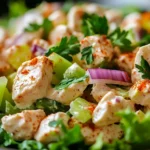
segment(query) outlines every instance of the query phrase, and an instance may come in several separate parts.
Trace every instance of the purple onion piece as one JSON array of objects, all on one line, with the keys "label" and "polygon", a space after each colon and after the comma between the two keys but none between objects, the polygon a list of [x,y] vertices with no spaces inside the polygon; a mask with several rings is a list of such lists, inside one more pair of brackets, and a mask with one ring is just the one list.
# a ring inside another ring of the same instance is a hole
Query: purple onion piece
[{"label": "purple onion piece", "polygon": [[91,79],[106,79],[125,82],[130,82],[130,79],[127,73],[128,72],[123,71],[115,70],[106,69],[97,68],[93,69],[88,69],[89,74]]},{"label": "purple onion piece", "polygon": [[46,51],[45,49],[35,44],[33,46],[32,44],[31,50],[34,55],[39,56],[44,55]]}]

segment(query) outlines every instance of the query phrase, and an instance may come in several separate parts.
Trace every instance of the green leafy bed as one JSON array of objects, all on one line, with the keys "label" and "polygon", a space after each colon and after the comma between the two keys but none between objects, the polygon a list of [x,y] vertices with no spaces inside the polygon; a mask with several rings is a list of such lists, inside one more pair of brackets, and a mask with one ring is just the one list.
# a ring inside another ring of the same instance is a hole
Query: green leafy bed
[{"label": "green leafy bed", "polygon": [[124,135],[120,140],[116,140],[111,143],[107,143],[103,142],[102,138],[102,134],[99,135],[96,142],[92,146],[90,145],[86,145],[84,142],[83,136],[82,136],[79,125],[75,125],[72,129],[67,129],[64,125],[61,120],[49,122],[49,126],[56,127],[60,127],[61,130],[63,134],[59,137],[59,141],[54,143],[51,143],[47,145],[43,145],[43,144],[34,140],[26,140],[22,142],[20,142],[13,140],[12,136],[5,131],[0,126],[0,143],[1,147],[10,147],[17,148],[21,150],[86,150],[137,150],[148,150],[150,146],[150,127],[149,129],[150,121],[150,112],[146,113],[142,118],[138,117],[135,113],[127,109],[127,110],[118,113],[118,114],[121,118],[121,126],[123,130],[124,134]]}]

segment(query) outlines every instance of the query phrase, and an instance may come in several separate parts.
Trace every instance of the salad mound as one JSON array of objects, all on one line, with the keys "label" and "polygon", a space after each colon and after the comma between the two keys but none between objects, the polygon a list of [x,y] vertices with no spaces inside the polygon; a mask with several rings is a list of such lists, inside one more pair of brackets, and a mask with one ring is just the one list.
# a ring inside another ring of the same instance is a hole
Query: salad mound
[{"label": "salad mound", "polygon": [[149,100],[150,86],[150,21],[150,12],[144,12],[134,8],[134,11],[127,11],[119,9],[106,8],[94,3],[85,3],[75,4],[70,2],[62,4],[58,3],[43,3],[29,11],[21,2],[21,5],[15,3],[11,5],[18,9],[22,9],[22,11],[13,11],[12,7],[7,18],[7,26],[0,26],[0,119],[0,148],[8,147],[23,150],[121,150],[145,150],[150,149],[150,130],[149,126],[150,122],[150,104]]}]

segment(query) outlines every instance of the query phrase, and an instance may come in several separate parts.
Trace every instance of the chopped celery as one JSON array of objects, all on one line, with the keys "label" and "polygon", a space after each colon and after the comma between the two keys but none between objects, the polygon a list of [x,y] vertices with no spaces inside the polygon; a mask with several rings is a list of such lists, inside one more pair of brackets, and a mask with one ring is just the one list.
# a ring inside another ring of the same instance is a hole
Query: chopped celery
[{"label": "chopped celery", "polygon": [[79,78],[85,75],[85,70],[80,67],[77,63],[72,64],[67,70],[66,70],[64,74],[64,78]]},{"label": "chopped celery", "polygon": [[139,109],[136,113],[136,114],[138,117],[139,121],[142,121],[144,118],[145,114],[140,110]]},{"label": "chopped celery", "polygon": [[31,59],[31,52],[30,47],[26,45],[21,45],[23,46],[15,46],[15,47],[10,49],[11,51],[11,55],[9,55],[8,63],[9,62],[15,69],[19,69],[17,68],[24,62]]},{"label": "chopped celery", "polygon": [[9,103],[14,104],[14,102],[13,102],[11,93],[9,92],[7,88],[5,88],[5,90],[2,101],[0,108],[1,111],[5,112],[6,104],[6,99]]},{"label": "chopped celery", "polygon": [[16,75],[16,72],[13,73],[8,76],[7,75],[8,82],[7,86],[10,92],[11,91],[12,91],[13,82]]},{"label": "chopped celery", "polygon": [[82,123],[86,123],[88,121],[92,118],[92,113],[95,107],[95,105],[89,102],[82,98],[76,98],[75,100],[71,102],[70,106],[70,110],[69,110],[72,115],[79,121]]},{"label": "chopped celery", "polygon": [[6,86],[8,81],[6,77],[0,77],[0,109],[2,107],[2,103],[4,94],[5,92]]},{"label": "chopped celery", "polygon": [[53,71],[52,84],[57,84],[63,79],[63,75],[67,68],[71,66],[73,64],[67,60],[59,55],[55,53],[53,53],[48,57],[53,63]]}]

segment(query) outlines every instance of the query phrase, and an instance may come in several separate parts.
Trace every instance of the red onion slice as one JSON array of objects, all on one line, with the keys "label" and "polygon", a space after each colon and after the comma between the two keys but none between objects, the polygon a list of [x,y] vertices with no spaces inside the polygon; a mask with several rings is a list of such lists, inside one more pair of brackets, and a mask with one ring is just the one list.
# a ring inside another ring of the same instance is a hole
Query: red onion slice
[{"label": "red onion slice", "polygon": [[127,85],[131,85],[130,81],[131,81],[127,73],[127,72],[116,70],[104,69],[98,68],[94,68],[96,69],[88,69],[87,71],[90,77],[90,81],[88,82],[93,83],[99,83],[114,84]]},{"label": "red onion slice", "polygon": [[40,56],[45,54],[46,50],[43,48],[35,44],[33,45],[32,45],[31,49],[32,53],[36,55],[36,56]]}]

